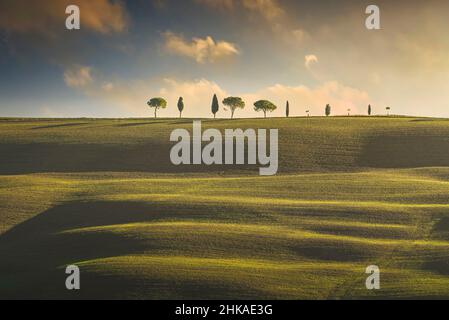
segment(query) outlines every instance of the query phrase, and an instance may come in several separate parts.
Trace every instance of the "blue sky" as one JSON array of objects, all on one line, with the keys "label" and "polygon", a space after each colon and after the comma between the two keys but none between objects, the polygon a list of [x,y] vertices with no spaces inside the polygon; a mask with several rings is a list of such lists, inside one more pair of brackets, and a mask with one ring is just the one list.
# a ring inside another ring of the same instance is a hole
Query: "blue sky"
[{"label": "blue sky", "polygon": [[[375,113],[384,114],[388,105],[394,113],[404,114],[449,117],[449,41],[446,33],[449,4],[445,1],[376,1],[381,10],[381,31],[368,31],[365,27],[365,7],[373,1],[210,0],[141,0],[137,1],[81,0],[58,0],[24,1],[0,0],[0,116],[43,117],[144,117],[153,115],[145,103],[151,97],[162,96],[168,100],[168,108],[160,112],[161,116],[177,116],[176,101],[182,95],[186,104],[185,117],[209,117],[212,94],[216,93],[221,100],[230,95],[243,97],[247,105],[244,110],[239,110],[236,116],[249,117],[261,116],[251,106],[257,99],[269,99],[280,107],[274,115],[282,115],[286,100],[290,101],[292,115],[305,115],[305,110],[311,110],[312,115],[321,115],[327,102],[332,105],[335,114],[346,114],[349,108],[352,113],[366,114],[367,104],[372,104]],[[65,6],[76,3],[81,8],[81,30],[65,30]],[[228,117],[222,107],[219,117]]]}]

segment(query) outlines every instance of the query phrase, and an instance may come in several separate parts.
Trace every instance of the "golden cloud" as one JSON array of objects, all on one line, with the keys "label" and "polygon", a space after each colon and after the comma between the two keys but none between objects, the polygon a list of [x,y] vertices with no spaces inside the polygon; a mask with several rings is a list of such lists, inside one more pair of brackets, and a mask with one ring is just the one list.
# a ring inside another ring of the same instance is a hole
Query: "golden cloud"
[{"label": "golden cloud", "polygon": [[[41,0],[37,1],[19,0],[7,0],[0,3],[0,29],[6,30],[10,32],[53,35],[65,30],[65,21],[67,17],[65,11],[67,6],[74,3],[72,0]],[[79,6],[81,14],[81,29],[85,29],[103,34],[122,32],[127,29],[128,21],[126,10],[123,2],[119,1],[99,0],[76,0],[75,4]]]},{"label": "golden cloud", "polygon": [[[325,104],[331,104],[333,115],[347,115],[347,108],[351,109],[353,114],[359,114],[364,112],[368,104],[376,105],[377,101],[372,101],[368,93],[362,90],[344,85],[336,81],[329,81],[315,87],[301,86],[289,86],[278,84],[250,93],[236,92],[229,92],[215,82],[205,79],[185,81],[172,78],[158,79],[115,80],[111,81],[98,75],[94,77],[91,67],[80,66],[65,71],[65,81],[67,85],[90,97],[105,101],[121,109],[131,116],[146,116],[149,112],[145,102],[152,97],[160,96],[165,98],[168,102],[168,107],[160,115],[166,117],[178,117],[178,112],[176,106],[179,97],[183,96],[186,106],[184,115],[191,118],[198,117],[206,117],[211,115],[210,108],[213,94],[217,94],[219,101],[228,96],[233,95],[242,97],[246,103],[247,107],[239,112],[239,117],[256,117],[261,116],[251,107],[256,100],[265,99],[272,101],[279,109],[273,112],[272,116],[284,116],[284,107],[287,99],[290,103],[291,116],[304,116],[306,110],[310,110],[311,115],[323,115]],[[219,117],[228,117],[222,106],[219,112]]]},{"label": "golden cloud", "polygon": [[283,8],[280,5],[277,0],[243,0],[242,2],[244,7],[252,11],[256,11],[257,12],[268,20],[273,21],[283,16],[285,12]]},{"label": "golden cloud", "polygon": [[354,114],[360,113],[370,104],[374,104],[368,93],[362,90],[344,85],[336,81],[328,81],[316,87],[310,87],[302,85],[298,86],[288,86],[280,84],[265,88],[255,93],[242,95],[248,103],[262,98],[270,100],[278,106],[278,110],[272,115],[284,116],[284,107],[287,100],[290,102],[290,113],[294,116],[304,116],[306,110],[310,110],[311,115],[323,115],[324,107],[329,103],[332,107],[332,113],[335,115],[343,115],[347,113],[347,109],[350,108]]},{"label": "golden cloud", "polygon": [[213,8],[224,9],[233,9],[235,5],[235,0],[195,0],[196,3],[208,6]]},{"label": "golden cloud", "polygon": [[228,57],[231,57],[239,54],[239,51],[236,45],[232,43],[224,41],[216,41],[211,37],[209,36],[203,39],[201,38],[193,38],[192,41],[188,41],[181,36],[170,32],[164,33],[165,43],[165,49],[170,53],[176,55],[188,57],[199,63],[207,63],[205,62],[213,63]]},{"label": "golden cloud", "polygon": [[256,12],[268,20],[273,21],[283,16],[285,12],[277,0],[195,0],[198,4],[206,5],[213,8],[226,9],[231,10],[235,8],[239,5],[248,10],[252,12]]}]

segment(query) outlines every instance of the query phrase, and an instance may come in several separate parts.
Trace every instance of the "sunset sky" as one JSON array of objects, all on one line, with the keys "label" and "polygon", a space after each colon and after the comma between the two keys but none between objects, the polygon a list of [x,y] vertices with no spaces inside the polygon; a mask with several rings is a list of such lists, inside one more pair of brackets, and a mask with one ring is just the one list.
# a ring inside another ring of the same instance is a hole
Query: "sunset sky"
[{"label": "sunset sky", "polygon": [[[326,103],[332,104],[334,114],[346,114],[349,107],[352,114],[366,114],[368,103],[373,106],[374,114],[385,114],[387,105],[396,114],[449,117],[449,0],[418,1],[412,0],[337,1],[333,0],[307,1],[291,0],[162,0],[109,1],[105,0],[0,0],[0,116],[39,117],[150,117],[154,115],[146,104],[149,98],[161,96],[168,100],[168,108],[159,112],[160,117],[178,116],[176,105],[179,96],[185,97],[185,117],[209,117],[212,95],[216,92],[220,101],[227,96],[241,96],[247,103],[246,109],[236,111],[236,117],[253,117],[264,116],[253,111],[253,103],[260,99],[269,99],[280,107],[272,116],[283,116],[286,100],[290,101],[290,115],[304,116],[307,109],[314,115],[323,115]],[[81,10],[81,30],[70,31],[65,28],[65,7],[70,4],[78,4]],[[365,25],[365,9],[371,3],[381,8],[381,30],[366,30]],[[221,107],[218,117],[228,117],[229,113]]]}]

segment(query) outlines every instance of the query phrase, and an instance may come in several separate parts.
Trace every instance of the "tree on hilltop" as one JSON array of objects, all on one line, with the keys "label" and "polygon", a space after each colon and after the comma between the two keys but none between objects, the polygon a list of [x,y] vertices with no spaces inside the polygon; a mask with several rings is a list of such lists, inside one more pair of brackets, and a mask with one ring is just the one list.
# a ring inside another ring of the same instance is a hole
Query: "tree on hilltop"
[{"label": "tree on hilltop", "polygon": [[264,113],[264,118],[266,118],[267,111],[268,112],[272,112],[277,109],[277,106],[272,103],[272,102],[265,100],[260,100],[254,103],[254,109],[256,112],[263,111]]},{"label": "tree on hilltop", "polygon": [[178,109],[180,113],[180,118],[182,118],[182,113],[184,109],[184,104],[183,99],[184,98],[180,97],[177,104]]},{"label": "tree on hilltop", "polygon": [[214,94],[212,102],[211,110],[214,116],[214,120],[216,118],[216,114],[219,110],[219,106],[218,99],[216,95],[217,94]]},{"label": "tree on hilltop", "polygon": [[153,98],[149,101],[147,103],[150,108],[154,108],[154,113],[156,119],[157,117],[157,111],[160,109],[165,109],[167,106],[167,101],[164,99],[159,97],[157,98]]},{"label": "tree on hilltop", "polygon": [[239,97],[227,97],[221,102],[230,109],[231,113],[231,119],[235,118],[234,117],[235,110],[239,108],[239,109],[243,109],[245,106],[245,102]]},{"label": "tree on hilltop", "polygon": [[325,110],[325,114],[327,117],[331,115],[331,106],[328,104],[327,103]]}]

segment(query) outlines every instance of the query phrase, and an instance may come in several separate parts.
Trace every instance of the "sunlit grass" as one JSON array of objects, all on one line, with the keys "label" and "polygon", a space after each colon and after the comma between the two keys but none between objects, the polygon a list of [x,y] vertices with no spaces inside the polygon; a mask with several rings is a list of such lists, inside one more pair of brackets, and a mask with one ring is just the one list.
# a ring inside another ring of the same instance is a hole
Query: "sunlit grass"
[{"label": "sunlit grass", "polygon": [[[175,127],[190,127],[189,121],[167,120],[90,120],[0,121],[1,144],[9,153],[0,157],[0,272],[7,280],[0,284],[0,297],[74,298],[63,289],[64,265],[77,264],[81,267],[83,289],[77,298],[166,298],[170,299],[217,298],[383,298],[449,297],[449,158],[445,159],[449,132],[449,121],[418,121],[414,118],[386,118],[321,119],[222,120],[205,122],[203,127],[281,127],[281,173],[272,177],[261,177],[253,170],[175,171],[166,163],[154,169],[151,154],[166,154],[145,144],[149,141],[167,145],[167,135]],[[365,289],[365,268],[372,263],[381,267],[381,291],[370,292]],[[409,136],[416,137],[416,145],[427,144],[436,150],[414,148]],[[407,148],[396,152],[404,144]]]}]

